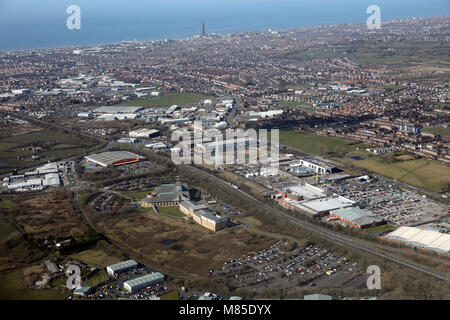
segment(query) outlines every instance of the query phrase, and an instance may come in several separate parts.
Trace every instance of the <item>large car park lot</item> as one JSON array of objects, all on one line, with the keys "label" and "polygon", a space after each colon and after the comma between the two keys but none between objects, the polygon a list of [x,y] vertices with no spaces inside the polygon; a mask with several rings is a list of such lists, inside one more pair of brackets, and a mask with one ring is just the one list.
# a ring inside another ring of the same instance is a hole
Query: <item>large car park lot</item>
[{"label": "large car park lot", "polygon": [[359,203],[361,207],[397,226],[417,224],[426,222],[448,214],[448,206],[421,196],[413,192],[400,189],[396,187],[388,181],[381,180],[371,184],[363,183],[348,183],[341,185],[339,194]]},{"label": "large car park lot", "polygon": [[278,288],[283,289],[298,286],[321,287],[348,287],[359,288],[365,285],[367,277],[362,272],[357,263],[349,261],[347,258],[325,249],[311,244],[305,247],[298,247],[289,252],[284,251],[283,246],[281,242],[277,242],[269,248],[254,253],[237,259],[225,262],[222,268],[212,271],[212,276],[225,278],[229,286],[237,288],[242,287],[251,288],[254,290],[261,290],[267,288]]},{"label": "large car park lot", "polygon": [[129,280],[138,278],[143,276],[149,273],[145,267],[139,267],[139,268],[118,274],[115,278],[111,278],[107,283],[96,288],[96,290],[93,296],[98,299],[116,299],[120,298],[131,299],[137,299],[141,300],[158,298],[173,291],[173,289],[169,289],[166,282],[149,286],[136,292],[130,293],[123,289],[123,283]]}]

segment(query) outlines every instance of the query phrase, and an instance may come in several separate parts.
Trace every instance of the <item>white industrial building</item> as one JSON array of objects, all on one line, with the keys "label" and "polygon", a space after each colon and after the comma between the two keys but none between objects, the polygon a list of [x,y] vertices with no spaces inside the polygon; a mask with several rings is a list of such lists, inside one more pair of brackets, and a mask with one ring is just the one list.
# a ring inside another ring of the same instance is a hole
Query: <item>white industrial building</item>
[{"label": "white industrial building", "polygon": [[21,175],[14,175],[4,178],[2,184],[3,188],[10,190],[21,191],[33,191],[42,190],[46,187],[56,187],[61,185],[60,170],[64,170],[64,166],[61,166],[57,163],[48,163],[43,166],[35,169],[35,171],[26,172]]},{"label": "white industrial building", "polygon": [[351,200],[341,196],[333,196],[330,197],[308,201],[298,203],[298,207],[302,210],[314,216],[328,214],[330,211],[354,206],[357,204]]},{"label": "white industrial building", "polygon": [[176,119],[168,118],[159,118],[158,121],[162,123],[161,124],[165,126],[165,125],[180,124],[184,124],[190,122],[190,119],[188,118],[180,118]]},{"label": "white industrial building", "polygon": [[300,165],[309,168],[315,172],[319,174],[324,174],[322,175],[328,174],[332,174],[336,167],[327,165],[328,164],[323,164],[318,162],[314,162],[305,160],[300,160]]},{"label": "white industrial building", "polygon": [[292,184],[284,185],[280,188],[282,193],[286,197],[290,197],[296,200],[313,200],[323,198],[327,196],[323,189],[314,186],[307,183],[302,184]]},{"label": "white industrial building", "polygon": [[203,153],[215,150],[218,148],[222,150],[232,149],[232,148],[236,149],[240,147],[254,146],[256,149],[258,141],[252,137],[243,137],[245,138],[230,139],[221,141],[217,140],[212,142],[201,143],[197,143],[195,147],[196,151],[203,152]]},{"label": "white industrial building", "polygon": [[169,148],[165,143],[161,142],[156,142],[154,143],[146,144],[145,147],[155,151],[164,151],[168,149]]},{"label": "white industrial building", "polygon": [[404,242],[407,244],[412,246],[425,248],[431,250],[442,253],[450,253],[450,234],[444,234],[437,231],[431,230],[422,229],[415,227],[410,227],[402,226],[386,236],[387,238]]},{"label": "white industrial building", "polygon": [[90,118],[94,117],[94,113],[90,112],[80,112],[82,113],[78,113],[78,117],[83,118]]},{"label": "white industrial building", "polygon": [[138,113],[144,110],[144,107],[140,106],[103,106],[101,107],[97,108],[93,111],[96,113],[105,114],[133,114]]},{"label": "white industrial building", "polygon": [[150,129],[143,128],[139,129],[132,131],[129,132],[129,137],[134,138],[147,138],[155,137],[159,135],[159,131],[154,129]]},{"label": "white industrial building", "polygon": [[118,274],[138,267],[138,263],[136,261],[132,260],[126,260],[128,261],[123,261],[106,267],[106,271],[109,276],[114,277]]},{"label": "white industrial building", "polygon": [[126,114],[118,113],[104,113],[106,114],[102,114],[97,118],[100,120],[108,121],[123,120],[135,120],[140,118],[141,116],[140,114],[132,113],[124,113]]},{"label": "white industrial building", "polygon": [[149,286],[157,284],[163,282],[165,279],[164,275],[158,272],[156,272],[131,280],[129,280],[123,283],[123,288],[129,292],[134,292],[145,288]]},{"label": "white industrial building", "polygon": [[271,110],[267,111],[264,111],[260,112],[250,111],[249,114],[251,116],[257,116],[263,118],[270,118],[283,114],[284,111],[282,110]]}]

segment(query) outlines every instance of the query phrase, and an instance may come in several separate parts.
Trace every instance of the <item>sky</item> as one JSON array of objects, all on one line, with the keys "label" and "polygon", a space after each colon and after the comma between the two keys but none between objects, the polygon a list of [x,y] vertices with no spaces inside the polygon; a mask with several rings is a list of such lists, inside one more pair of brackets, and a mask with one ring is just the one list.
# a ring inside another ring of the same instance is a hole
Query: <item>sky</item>
[{"label": "sky", "polygon": [[[369,15],[365,12],[368,6],[374,4],[381,8],[381,17],[383,21],[401,18],[441,16],[450,16],[450,0],[301,0],[0,0],[0,50],[40,47],[67,46],[82,44],[101,44],[135,39],[144,40],[157,40],[167,38],[181,38],[200,33],[202,20],[206,22],[207,32],[228,33],[251,31],[263,31],[270,28],[279,29],[329,24],[365,22]],[[71,5],[78,5],[81,10],[81,30],[68,30],[65,25],[69,15],[65,10]]]}]

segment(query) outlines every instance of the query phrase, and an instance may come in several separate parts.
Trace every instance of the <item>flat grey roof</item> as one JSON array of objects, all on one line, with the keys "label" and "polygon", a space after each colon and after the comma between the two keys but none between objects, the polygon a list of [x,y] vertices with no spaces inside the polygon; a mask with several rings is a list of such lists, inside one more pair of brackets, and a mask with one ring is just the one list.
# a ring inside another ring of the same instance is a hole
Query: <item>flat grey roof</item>
[{"label": "flat grey roof", "polygon": [[320,199],[305,202],[301,202],[301,206],[302,205],[314,211],[318,212],[322,212],[343,208],[352,206],[356,203],[355,202],[349,199],[339,196],[337,197],[331,197]]},{"label": "flat grey roof", "polygon": [[209,220],[217,223],[218,222],[227,220],[227,218],[225,217],[218,216],[215,212],[209,209],[204,209],[197,211],[195,214],[199,216],[201,216]]},{"label": "flat grey roof", "polygon": [[307,199],[313,199],[322,198],[326,196],[325,192],[321,189],[317,187],[307,184],[302,185],[300,184],[294,184],[284,187],[283,189],[286,193],[289,189],[292,193],[294,193]]},{"label": "flat grey roof", "polygon": [[122,270],[128,268],[134,267],[138,265],[138,264],[136,261],[132,260],[126,260],[128,261],[123,261],[116,264],[111,265],[106,268],[108,268],[115,272],[116,271]]},{"label": "flat grey roof", "polygon": [[349,207],[347,208],[337,209],[332,211],[333,214],[337,215],[342,218],[353,222],[359,225],[365,225],[370,224],[373,222],[381,222],[383,219],[379,217],[374,215],[370,212],[366,210],[364,210],[358,207]]},{"label": "flat grey roof", "polygon": [[136,113],[144,109],[144,107],[140,106],[103,106],[94,110],[94,112],[99,113]]},{"label": "flat grey roof", "polygon": [[208,207],[208,206],[196,203],[195,201],[186,200],[186,201],[181,202],[180,205],[188,209],[200,210],[201,209],[207,209]]},{"label": "flat grey roof", "polygon": [[155,272],[135,279],[126,281],[124,284],[128,284],[131,287],[142,285],[147,283],[150,282],[158,280],[164,280],[164,275],[159,272]]}]

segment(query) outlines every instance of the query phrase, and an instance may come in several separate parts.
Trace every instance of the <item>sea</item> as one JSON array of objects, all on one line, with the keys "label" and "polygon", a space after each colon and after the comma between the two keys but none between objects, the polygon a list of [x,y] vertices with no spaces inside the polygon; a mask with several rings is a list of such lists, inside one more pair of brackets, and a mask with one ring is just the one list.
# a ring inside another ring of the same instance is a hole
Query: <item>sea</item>
[{"label": "sea", "polygon": [[[201,34],[203,21],[208,34],[215,33],[220,34],[287,29],[323,25],[335,25],[343,23],[365,23],[369,16],[366,9],[371,5],[379,5],[382,21],[417,17],[450,16],[450,0],[280,0],[94,0],[0,0],[0,51],[10,51],[32,49],[86,46],[116,43],[135,40],[144,41],[186,38]],[[80,7],[80,29],[69,30],[66,23],[70,15],[66,10],[73,5]]]}]

